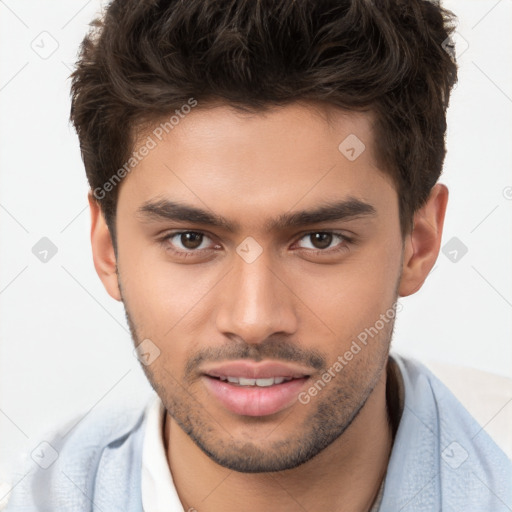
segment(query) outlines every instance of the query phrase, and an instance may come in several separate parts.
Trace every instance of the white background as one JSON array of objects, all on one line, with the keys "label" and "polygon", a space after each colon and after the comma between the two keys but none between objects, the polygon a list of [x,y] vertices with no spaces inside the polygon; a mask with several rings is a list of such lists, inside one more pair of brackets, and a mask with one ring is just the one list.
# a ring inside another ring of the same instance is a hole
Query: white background
[{"label": "white background", "polygon": [[[91,20],[100,7],[99,1],[67,1],[1,0],[0,5],[0,242],[0,482],[5,476],[18,452],[38,446],[43,431],[71,416],[82,414],[104,402],[144,396],[150,390],[134,357],[122,307],[107,295],[94,271],[89,243],[89,216],[86,207],[87,186],[76,137],[69,123],[69,75],[80,43]],[[423,359],[434,359],[512,377],[512,294],[511,290],[512,130],[512,42],[509,36],[512,16],[512,0],[452,0],[444,4],[460,16],[458,31],[470,47],[459,57],[459,84],[453,95],[449,112],[448,155],[442,180],[451,189],[443,245],[456,236],[469,250],[456,264],[442,253],[424,288],[413,297],[402,299],[403,310],[398,319],[393,346],[397,351]],[[40,238],[47,237],[58,247],[58,253],[47,263],[40,262],[31,251]],[[46,59],[35,53],[48,51],[58,44],[56,51]],[[465,49],[465,41],[459,40],[459,50]]]}]

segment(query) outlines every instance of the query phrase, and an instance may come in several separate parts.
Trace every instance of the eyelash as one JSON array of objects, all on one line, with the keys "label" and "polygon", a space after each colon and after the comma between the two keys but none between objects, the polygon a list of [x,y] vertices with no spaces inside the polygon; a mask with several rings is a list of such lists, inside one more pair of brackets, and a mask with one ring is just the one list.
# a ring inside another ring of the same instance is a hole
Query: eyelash
[{"label": "eyelash", "polygon": [[[325,231],[313,231],[302,234],[297,241],[299,241],[314,234],[329,234],[337,237],[341,239],[341,242],[335,248],[327,249],[305,249],[310,254],[316,255],[320,254],[325,255],[330,255],[347,250],[347,244],[353,243],[353,239],[337,231],[323,230]],[[192,233],[204,236],[204,237],[211,238],[205,232],[190,230],[168,233],[158,240],[165,249],[170,251],[175,255],[181,258],[185,258],[196,255],[202,251],[215,251],[215,249],[194,249],[186,251],[180,251],[171,247],[169,241],[176,236],[188,233]]]}]

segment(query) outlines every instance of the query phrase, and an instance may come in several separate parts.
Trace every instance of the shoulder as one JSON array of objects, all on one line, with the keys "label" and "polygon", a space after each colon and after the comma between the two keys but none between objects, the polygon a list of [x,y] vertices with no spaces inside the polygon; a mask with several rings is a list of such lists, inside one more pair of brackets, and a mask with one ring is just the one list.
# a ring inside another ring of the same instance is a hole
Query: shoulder
[{"label": "shoulder", "polygon": [[483,428],[443,381],[422,363],[412,358],[395,354],[391,355],[399,366],[404,383],[407,406],[420,415],[424,414],[440,421],[439,427],[443,430],[450,432],[455,429],[457,436],[469,437],[473,442],[477,442],[477,438],[482,434],[482,439],[486,441],[491,440]]},{"label": "shoulder", "polygon": [[[504,455],[504,453],[492,440],[481,425],[456,397],[444,382],[443,382],[423,364],[411,358],[392,354],[400,369],[405,389],[405,405],[408,411],[434,431],[438,432],[441,439],[451,440],[457,438],[466,441],[468,445],[483,448],[483,452]],[[510,462],[506,456],[505,459]]]},{"label": "shoulder", "polygon": [[140,464],[135,463],[142,457],[142,442],[147,408],[150,400],[130,405],[118,405],[98,406],[48,435],[26,456],[22,467],[12,477],[12,489],[6,510],[10,512],[21,511],[64,510],[72,504],[68,510],[93,510],[91,503],[101,501],[104,483],[114,486],[110,490],[113,494],[126,492],[122,487],[129,487],[134,493],[140,478]]},{"label": "shoulder", "polygon": [[[443,510],[455,506],[477,504],[484,510],[499,510],[498,505],[505,503],[512,508],[512,463],[486,432],[446,386],[425,366],[414,359],[392,354],[400,369],[405,389],[405,405],[389,465],[390,479],[398,485],[398,477],[412,489],[424,489],[415,500],[425,500],[426,507],[438,502],[443,505]],[[416,501],[417,510],[422,510],[421,503]]]}]

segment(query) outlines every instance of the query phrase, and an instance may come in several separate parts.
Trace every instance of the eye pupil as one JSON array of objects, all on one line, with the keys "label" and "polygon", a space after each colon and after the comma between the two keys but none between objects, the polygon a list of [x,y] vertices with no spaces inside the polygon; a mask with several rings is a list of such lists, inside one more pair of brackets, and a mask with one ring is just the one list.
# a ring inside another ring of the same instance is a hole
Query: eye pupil
[{"label": "eye pupil", "polygon": [[315,233],[311,235],[310,235],[314,246],[319,249],[324,249],[328,247],[332,242],[332,236],[334,236],[330,233]]},{"label": "eye pupil", "polygon": [[181,233],[181,244],[188,249],[195,249],[201,245],[203,235],[199,233],[191,232]]}]

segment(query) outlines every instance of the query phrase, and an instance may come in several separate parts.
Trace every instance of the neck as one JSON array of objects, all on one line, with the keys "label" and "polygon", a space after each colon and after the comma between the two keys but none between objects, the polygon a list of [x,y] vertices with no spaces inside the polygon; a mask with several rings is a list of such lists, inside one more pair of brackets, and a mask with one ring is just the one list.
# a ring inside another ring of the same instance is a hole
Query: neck
[{"label": "neck", "polygon": [[241,510],[248,512],[267,510],[282,512],[292,509],[313,512],[329,510],[342,510],[346,512],[365,512],[371,509],[385,475],[393,441],[393,433],[389,423],[386,402],[386,371],[383,371],[379,382],[353,422],[340,437],[311,460],[294,469],[269,473],[239,473],[218,465],[202,452],[168,414],[166,415],[165,438],[167,457],[176,489],[185,510],[196,510],[200,512],[233,512]]}]

